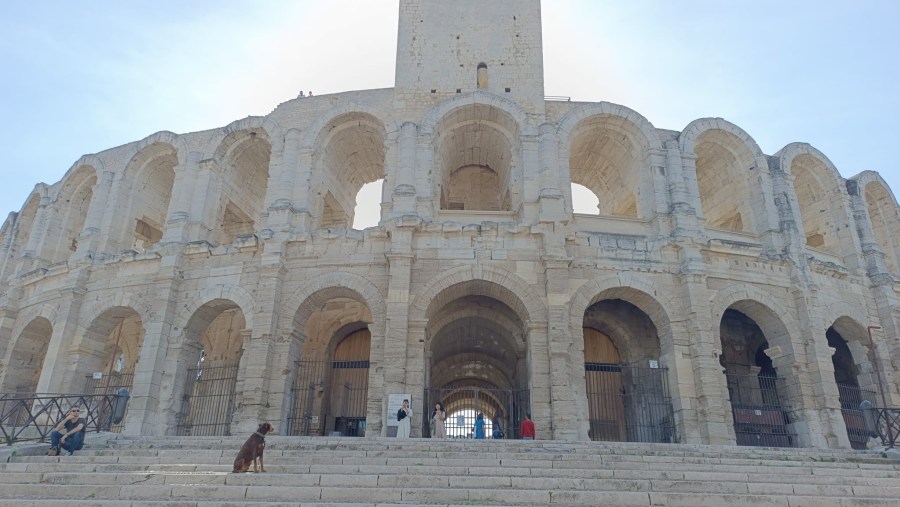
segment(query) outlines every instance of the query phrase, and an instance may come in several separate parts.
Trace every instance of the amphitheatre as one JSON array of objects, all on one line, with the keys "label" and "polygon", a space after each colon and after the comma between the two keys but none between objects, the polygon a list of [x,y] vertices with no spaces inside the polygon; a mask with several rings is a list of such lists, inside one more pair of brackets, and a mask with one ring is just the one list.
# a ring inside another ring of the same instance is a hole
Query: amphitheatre
[{"label": "amphitheatre", "polygon": [[[859,403],[900,406],[900,216],[892,191],[875,171],[844,178],[826,156],[827,148],[794,142],[765,155],[748,132],[723,118],[699,118],[678,131],[662,129],[626,105],[572,101],[544,94],[540,4],[537,0],[482,2],[478,10],[460,10],[445,1],[401,0],[394,87],[288,99],[269,113],[182,135],[164,131],[78,159],[55,184],[40,184],[0,228],[0,394],[131,392],[120,431],[124,437],[243,435],[269,420],[287,436],[374,438],[393,436],[397,401],[408,396],[413,404],[412,437],[428,437],[430,406],[446,404],[450,434],[466,438],[476,412],[516,437],[521,419],[529,412],[544,440],[862,449],[867,443]],[[352,227],[357,196],[364,184],[382,183],[379,224],[360,231]],[[573,213],[573,184],[586,188],[600,200],[595,214]]]}]

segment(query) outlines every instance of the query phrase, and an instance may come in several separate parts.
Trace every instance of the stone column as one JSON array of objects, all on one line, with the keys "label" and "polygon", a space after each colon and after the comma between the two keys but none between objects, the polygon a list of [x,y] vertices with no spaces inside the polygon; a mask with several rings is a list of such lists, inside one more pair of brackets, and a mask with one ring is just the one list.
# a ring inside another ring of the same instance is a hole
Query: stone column
[{"label": "stone column", "polygon": [[[558,138],[554,125],[544,123],[540,128],[538,139],[538,165],[539,171],[537,179],[538,186],[539,222],[552,222],[565,220],[568,218],[564,204],[564,193],[560,190]],[[526,182],[530,181],[526,177]]]},{"label": "stone column", "polygon": [[[277,344],[275,339],[279,312],[283,280],[289,273],[278,258],[267,258],[259,270],[258,280],[253,317],[254,329],[246,332],[243,343],[243,347],[238,376],[237,394],[239,402],[235,416],[232,422],[232,432],[254,432],[259,422],[271,419],[273,412],[273,405],[280,407],[283,401],[280,397],[274,398],[270,396],[270,386],[273,379],[272,372],[282,372],[290,366],[281,362],[283,358],[276,355]],[[281,420],[280,411],[278,417],[272,421]]]},{"label": "stone column", "polygon": [[440,202],[439,197],[433,194],[436,187],[435,178],[440,182],[442,177],[441,168],[434,165],[434,134],[419,134],[417,138],[415,176],[416,204],[416,214],[426,220],[434,219],[435,210],[440,208]]},{"label": "stone column", "polygon": [[114,201],[112,189],[113,185],[114,175],[112,171],[103,171],[99,179],[92,189],[91,200],[82,229],[78,235],[76,251],[73,256],[73,260],[77,262],[100,252],[105,245],[104,237],[108,235],[101,231],[110,231],[109,221],[114,217],[120,217],[121,213],[117,210],[108,207]]},{"label": "stone column", "polygon": [[310,233],[314,227],[314,219],[311,214],[311,194],[313,190],[311,186],[313,158],[314,152],[313,148],[309,147],[299,147],[293,185],[294,233],[302,236]]},{"label": "stone column", "polygon": [[565,440],[582,440],[588,436],[579,432],[580,423],[573,382],[580,378],[583,384],[584,364],[572,364],[570,351],[575,337],[571,336],[568,315],[571,301],[569,295],[569,269],[572,259],[568,258],[549,259],[545,258],[543,262],[545,272],[548,307],[548,342],[551,409],[554,439]]},{"label": "stone column", "polygon": [[0,392],[3,392],[6,380],[5,378],[8,370],[8,361],[10,356],[14,338],[13,331],[18,314],[18,309],[16,305],[21,299],[21,288],[13,286],[9,288],[7,293],[0,298]]},{"label": "stone column", "polygon": [[16,274],[21,275],[33,269],[40,264],[48,264],[49,262],[42,258],[44,243],[47,236],[51,217],[50,200],[47,195],[42,195],[40,202],[35,215],[27,241],[16,263]]},{"label": "stone column", "polygon": [[[422,365],[416,365],[414,376],[408,372],[408,350],[410,337],[408,333],[409,301],[412,262],[414,258],[411,250],[413,231],[413,227],[398,227],[391,231],[392,249],[386,256],[389,266],[388,294],[386,304],[385,331],[382,368],[384,375],[383,407],[379,413],[385,414],[388,395],[400,393],[421,394],[410,392],[410,387],[423,385]],[[414,416],[411,422],[414,436],[421,436],[416,433],[421,426],[422,410],[414,410]],[[386,426],[380,429],[382,436],[386,436]],[[421,397],[416,404],[421,408]]]},{"label": "stone column", "polygon": [[181,274],[183,258],[179,255],[166,255],[160,261],[160,268],[153,280],[151,307],[152,320],[144,323],[144,334],[135,371],[131,395],[128,405],[123,433],[127,435],[168,435],[174,428],[174,414],[181,408],[180,400],[171,400],[172,387],[179,371],[165,361],[172,348],[180,348],[181,344],[176,342],[179,337],[184,338],[184,332],[175,328],[175,323],[182,280]]},{"label": "stone column", "polygon": [[40,379],[38,385],[37,392],[82,392],[85,379],[76,379],[78,360],[83,351],[73,345],[79,326],[79,318],[82,305],[87,290],[84,286],[89,276],[89,270],[84,268],[70,271],[66,286],[60,290],[60,296],[57,300],[57,320],[53,324],[53,330],[50,342],[48,346]]},{"label": "stone column", "polygon": [[289,233],[294,209],[294,202],[293,198],[297,165],[299,158],[300,132],[292,128],[286,135],[282,153],[274,154],[270,162],[270,173],[275,177],[270,177],[266,200],[268,204],[268,218],[266,226],[278,239],[284,240]]},{"label": "stone column", "polygon": [[185,243],[195,239],[191,237],[191,228],[192,218],[191,214],[195,185],[199,170],[199,164],[202,154],[198,152],[189,152],[185,158],[185,162],[173,168],[175,174],[165,227],[161,243]]},{"label": "stone column", "polygon": [[398,216],[416,213],[416,154],[417,126],[411,122],[406,122],[401,126],[397,144],[398,154],[396,184],[392,192],[391,197],[393,204],[393,215]]}]

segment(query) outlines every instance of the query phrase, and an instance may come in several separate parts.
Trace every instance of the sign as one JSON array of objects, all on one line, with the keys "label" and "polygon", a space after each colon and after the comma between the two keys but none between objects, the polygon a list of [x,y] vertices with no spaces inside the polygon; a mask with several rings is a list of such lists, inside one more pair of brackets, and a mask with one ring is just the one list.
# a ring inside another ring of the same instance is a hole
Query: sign
[{"label": "sign", "polygon": [[649,366],[651,369],[655,369],[659,368],[659,364],[657,360],[649,360]]},{"label": "sign", "polygon": [[103,373],[101,372],[93,372],[92,377],[93,380],[101,380],[103,376]]}]

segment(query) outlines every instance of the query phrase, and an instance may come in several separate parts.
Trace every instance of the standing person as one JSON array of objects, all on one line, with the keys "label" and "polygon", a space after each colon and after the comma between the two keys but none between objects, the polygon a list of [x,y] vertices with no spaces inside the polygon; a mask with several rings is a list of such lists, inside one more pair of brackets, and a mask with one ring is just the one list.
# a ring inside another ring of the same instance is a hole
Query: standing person
[{"label": "standing person", "polygon": [[483,414],[480,412],[476,414],[476,418],[474,428],[474,439],[485,439],[485,424]]},{"label": "standing person", "polygon": [[504,438],[504,434],[499,416],[495,416],[492,420],[492,427],[493,425],[492,434],[492,438],[496,439],[500,439]]},{"label": "standing person", "polygon": [[50,433],[51,440],[48,455],[55,456],[60,456],[60,447],[66,450],[69,456],[73,455],[76,450],[82,449],[84,441],[86,427],[85,420],[80,417],[80,409],[76,405],[70,408],[65,418],[60,421]]},{"label": "standing person", "polygon": [[533,422],[530,417],[530,413],[526,413],[525,418],[521,421],[520,435],[523,440],[535,440],[535,426]]},{"label": "standing person", "polygon": [[446,438],[446,432],[444,422],[446,418],[446,412],[441,402],[436,403],[431,419],[433,429],[432,438]]},{"label": "standing person", "polygon": [[408,399],[403,399],[402,406],[398,411],[397,415],[398,421],[397,438],[410,438],[410,430],[411,426],[410,421],[413,412],[410,406]]}]

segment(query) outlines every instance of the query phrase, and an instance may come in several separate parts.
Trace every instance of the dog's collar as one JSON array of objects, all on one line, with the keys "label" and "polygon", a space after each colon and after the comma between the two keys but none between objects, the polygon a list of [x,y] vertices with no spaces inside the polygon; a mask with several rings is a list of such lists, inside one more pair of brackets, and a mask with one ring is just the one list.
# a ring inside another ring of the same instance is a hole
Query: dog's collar
[{"label": "dog's collar", "polygon": [[258,432],[254,432],[255,435],[260,436],[263,440],[265,439],[265,435]]}]

